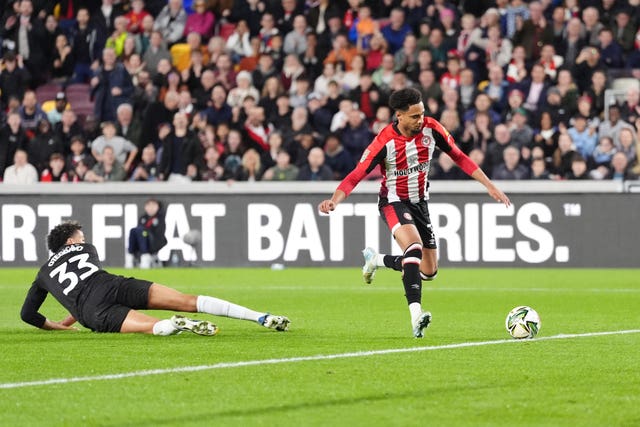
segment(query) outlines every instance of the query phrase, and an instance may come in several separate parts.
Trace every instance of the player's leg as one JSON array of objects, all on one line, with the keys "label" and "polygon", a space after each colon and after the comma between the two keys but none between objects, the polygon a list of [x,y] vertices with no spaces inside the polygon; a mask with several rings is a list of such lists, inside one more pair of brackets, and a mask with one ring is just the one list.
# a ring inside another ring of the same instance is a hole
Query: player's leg
[{"label": "player's leg", "polygon": [[420,265],[420,272],[422,280],[431,281],[435,279],[437,275],[438,271],[437,254],[437,249],[427,248],[423,248],[422,261]]},{"label": "player's leg", "polygon": [[394,238],[403,250],[402,266],[403,270],[402,280],[409,309],[414,337],[419,338],[423,337],[423,330],[427,327],[431,320],[431,314],[428,312],[423,312],[421,302],[422,297],[421,292],[422,287],[420,271],[420,267],[422,260],[423,248],[421,236],[414,224],[404,224],[397,228],[394,234]]},{"label": "player's leg", "polygon": [[422,201],[412,207],[416,225],[421,236],[424,247],[422,261],[420,267],[420,272],[422,280],[431,281],[435,279],[438,271],[437,252],[437,244],[436,239],[430,219],[427,201]]},{"label": "player's leg", "polygon": [[253,321],[265,327],[281,331],[288,329],[289,319],[284,316],[278,316],[263,312],[258,312],[234,303],[214,297],[201,295],[200,296],[185,294],[169,287],[155,283],[149,287],[148,298],[148,303],[147,307],[151,309],[162,309],[187,312],[197,312],[243,320]]}]

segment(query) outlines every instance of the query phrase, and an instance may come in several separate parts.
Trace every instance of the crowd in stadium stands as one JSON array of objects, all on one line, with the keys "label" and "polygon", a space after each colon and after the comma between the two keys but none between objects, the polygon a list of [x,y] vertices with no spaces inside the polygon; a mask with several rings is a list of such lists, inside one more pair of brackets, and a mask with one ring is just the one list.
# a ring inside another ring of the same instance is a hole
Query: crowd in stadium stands
[{"label": "crowd in stadium stands", "polygon": [[[5,0],[0,25],[1,50],[0,91],[2,126],[0,130],[0,175],[5,183],[139,181],[243,181],[340,180],[354,167],[377,132],[394,119],[386,101],[392,91],[412,85],[422,92],[427,114],[441,121],[461,148],[494,179],[537,179],[560,180],[601,179],[636,179],[640,171],[638,159],[640,123],[640,0],[449,1],[445,0],[94,0]],[[466,179],[447,156],[437,156],[429,174],[434,179]],[[617,80],[626,83],[621,96],[608,103],[604,93]]]}]

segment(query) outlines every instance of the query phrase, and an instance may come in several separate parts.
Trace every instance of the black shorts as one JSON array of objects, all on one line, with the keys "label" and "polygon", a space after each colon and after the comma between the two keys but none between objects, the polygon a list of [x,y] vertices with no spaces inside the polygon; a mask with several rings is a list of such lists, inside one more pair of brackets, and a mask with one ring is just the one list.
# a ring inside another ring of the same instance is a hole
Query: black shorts
[{"label": "black shorts", "polygon": [[149,288],[153,282],[106,273],[95,278],[88,295],[79,310],[83,319],[78,319],[82,325],[96,332],[120,332],[123,322],[131,309],[144,309],[148,307]]},{"label": "black shorts", "polygon": [[417,203],[413,203],[406,201],[402,201],[389,203],[387,199],[381,198],[379,202],[379,210],[381,216],[393,234],[401,225],[412,224],[416,227],[422,240],[423,248],[436,249],[437,246],[435,237],[430,219],[427,201],[423,200]]}]

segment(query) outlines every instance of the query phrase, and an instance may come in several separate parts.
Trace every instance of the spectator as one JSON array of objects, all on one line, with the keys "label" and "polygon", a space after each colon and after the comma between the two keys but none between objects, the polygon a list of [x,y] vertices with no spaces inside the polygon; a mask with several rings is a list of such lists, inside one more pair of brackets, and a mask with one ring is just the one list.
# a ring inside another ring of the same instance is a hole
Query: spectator
[{"label": "spectator", "polygon": [[133,105],[126,103],[119,105],[116,111],[117,118],[116,129],[116,134],[121,137],[133,143],[139,151],[142,147],[143,143],[140,137],[142,132],[140,121],[134,117]]},{"label": "spectator", "polygon": [[46,119],[42,119],[39,123],[37,130],[36,136],[32,139],[28,145],[28,155],[31,164],[33,164],[40,173],[49,166],[49,161],[53,153],[64,154],[64,147],[62,143],[53,133],[51,125]]},{"label": "spectator", "polygon": [[72,178],[70,179],[75,183],[80,182],[84,182],[86,176],[91,170],[87,165],[86,160],[80,160],[74,167],[71,174]]},{"label": "spectator", "polygon": [[465,174],[461,171],[450,157],[446,155],[441,155],[437,157],[437,162],[433,165],[433,169],[430,171],[430,175],[429,179],[438,180],[459,180],[464,179]]},{"label": "spectator", "polygon": [[307,21],[304,15],[300,14],[295,16],[293,19],[293,29],[285,35],[284,39],[283,50],[284,54],[294,54],[300,56],[306,52],[307,48]]},{"label": "spectator", "polygon": [[634,163],[637,159],[637,155],[636,148],[638,143],[637,138],[635,131],[631,128],[622,128],[618,134],[618,138],[616,141],[614,138],[614,144],[617,151],[625,154],[630,165]]},{"label": "spectator", "polygon": [[74,69],[74,65],[73,58],[71,54],[72,50],[67,38],[66,34],[59,34],[55,40],[55,47],[52,58],[51,69],[51,76],[54,81],[58,81],[64,83],[73,75]]},{"label": "spectator", "polygon": [[494,170],[492,174],[492,179],[497,180],[518,180],[529,179],[530,173],[527,167],[520,163],[520,151],[514,146],[509,145],[503,150],[503,163],[499,164]]},{"label": "spectator", "polygon": [[117,160],[123,167],[125,171],[129,170],[138,152],[138,148],[130,141],[116,135],[117,130],[114,122],[103,122],[101,126],[103,134],[93,141],[91,145],[91,152],[94,158],[101,163],[104,150],[107,146],[111,148],[113,153]]},{"label": "spectator", "polygon": [[156,151],[153,144],[148,144],[142,149],[141,161],[134,169],[129,180],[131,181],[154,182],[159,180],[159,170],[156,158]]},{"label": "spectator", "polygon": [[268,136],[274,129],[273,125],[272,125],[266,121],[264,108],[255,106],[249,110],[247,119],[244,123],[243,128],[249,147],[255,148],[260,154],[269,148],[267,142]]},{"label": "spectator", "polygon": [[545,160],[541,157],[534,157],[532,160],[530,170],[531,168],[531,174],[530,179],[535,180],[546,180],[551,179],[551,175],[547,169]]},{"label": "spectator", "polygon": [[202,181],[221,181],[224,177],[224,168],[220,161],[220,153],[216,147],[212,146],[208,146],[205,150],[204,157],[204,164],[203,168],[200,172],[200,177]]},{"label": "spectator", "polygon": [[[89,154],[87,152],[85,141],[83,137],[79,135],[75,135],[70,140],[70,154],[68,154],[66,158],[67,172],[71,180],[75,182],[83,180],[85,173],[95,165],[95,159]],[[81,176],[76,177],[77,167],[82,162],[81,170],[83,171]]]},{"label": "spectator", "polygon": [[35,92],[28,89],[24,95],[21,107],[19,109],[19,113],[21,117],[21,125],[27,134],[30,139],[34,136],[39,122],[44,119],[47,119],[47,116],[38,104]]},{"label": "spectator", "polygon": [[598,37],[601,55],[601,62],[610,69],[616,69],[624,67],[623,49],[622,48],[615,39],[613,34],[610,28],[603,27],[599,32]]},{"label": "spectator", "polygon": [[592,75],[590,82],[590,86],[583,92],[591,99],[592,105],[592,114],[601,117],[603,116],[605,105],[604,93],[607,88],[607,78],[605,70],[595,70]]},{"label": "spectator", "polygon": [[56,138],[59,139],[64,147],[64,153],[67,154],[71,152],[70,148],[73,136],[84,134],[83,129],[77,121],[77,117],[73,110],[67,109],[62,112],[61,120],[53,126]]},{"label": "spectator", "polygon": [[156,101],[150,105],[144,117],[143,122],[141,136],[141,141],[148,143],[153,143],[158,149],[159,145],[158,131],[161,125],[168,124],[173,121],[174,114],[178,111],[179,99],[179,94],[174,91],[168,91],[165,96],[163,101]]},{"label": "spectator", "polygon": [[142,59],[145,64],[145,68],[150,74],[152,79],[156,76],[158,68],[158,64],[163,60],[171,61],[171,57],[170,53],[164,44],[162,32],[155,30],[151,34],[149,40],[149,45]]},{"label": "spectator", "polygon": [[569,133],[560,133],[558,140],[558,147],[553,156],[553,173],[562,178],[566,177],[571,171],[571,166],[572,160],[575,154],[580,154],[575,151],[575,147]]},{"label": "spectator", "polygon": [[105,48],[103,52],[103,66],[97,70],[94,76],[91,80],[92,93],[95,98],[94,111],[98,120],[103,121],[115,121],[117,107],[123,103],[130,102],[130,98],[133,92],[133,85],[131,77],[121,63],[116,62],[116,55],[114,50],[110,48]]},{"label": "spectator", "polygon": [[85,181],[98,183],[111,181],[116,182],[124,181],[126,177],[126,172],[121,163],[116,159],[113,148],[110,146],[105,146],[102,152],[100,161],[94,165],[94,167],[84,175],[83,180]]},{"label": "spectator", "polygon": [[389,24],[381,29],[381,32],[388,44],[390,53],[395,54],[402,46],[405,38],[412,30],[410,26],[405,21],[405,13],[403,9],[399,8],[394,8],[391,12],[389,18]]},{"label": "spectator", "polygon": [[614,180],[635,180],[639,178],[634,172],[629,169],[629,163],[628,158],[623,152],[618,152],[613,155],[611,162],[611,170],[608,178]]},{"label": "spectator", "polygon": [[582,49],[576,60],[575,65],[572,69],[574,79],[580,92],[584,92],[587,88],[595,71],[602,66],[601,63],[600,52],[598,48],[589,46]]},{"label": "spectator", "polygon": [[625,122],[630,123],[635,123],[640,116],[640,88],[636,87],[631,87],[627,89],[625,96],[625,100],[621,107],[621,117]]},{"label": "spectator", "polygon": [[565,67],[571,68],[576,64],[576,60],[580,53],[585,47],[587,43],[584,39],[583,32],[583,25],[579,18],[574,17],[568,20],[560,46],[558,50],[559,55],[563,56],[563,62]]},{"label": "spectator", "polygon": [[26,135],[21,126],[21,120],[20,115],[16,112],[12,112],[8,114],[6,125],[5,124],[0,130],[0,175],[4,175],[5,169],[12,164],[15,154],[17,150],[27,150],[28,144],[29,143]]},{"label": "spectator", "polygon": [[290,162],[291,159],[289,153],[283,149],[278,154],[276,160],[276,165],[266,170],[261,179],[268,181],[295,181],[299,172],[297,167]]},{"label": "spectator", "polygon": [[163,209],[161,203],[153,198],[145,200],[144,207],[144,214],[139,218],[138,225],[129,231],[128,246],[128,250],[125,256],[125,268],[132,268],[137,261],[140,268],[147,269],[158,263],[156,255],[167,243],[165,232],[166,227]]},{"label": "spectator", "polygon": [[127,32],[127,19],[123,16],[117,16],[114,21],[114,30],[111,34],[106,41],[105,48],[112,48],[119,59],[123,58],[125,41],[128,38],[132,38]]},{"label": "spectator", "polygon": [[565,177],[566,179],[571,180],[585,180],[590,178],[587,167],[587,163],[584,157],[578,153],[574,153],[571,159],[571,168],[569,172]]},{"label": "spectator", "polygon": [[604,26],[600,21],[599,10],[595,7],[590,6],[583,9],[582,14],[583,29],[585,36],[585,40],[588,45],[595,46],[599,46],[599,41],[598,39],[600,31]]},{"label": "spectator", "polygon": [[595,129],[587,126],[588,118],[582,115],[576,115],[573,119],[573,126],[567,130],[574,143],[576,151],[586,160],[594,150],[597,144],[598,136]]},{"label": "spectator", "polygon": [[546,93],[549,87],[548,83],[545,79],[546,74],[545,73],[544,66],[540,64],[534,64],[531,70],[531,77],[522,85],[525,98],[524,108],[535,114],[539,111],[546,98]]},{"label": "spectator", "polygon": [[64,156],[60,153],[53,153],[50,157],[48,164],[48,168],[46,168],[41,172],[40,179],[41,182],[68,182],[69,180],[66,170]]},{"label": "spectator", "polygon": [[528,115],[525,109],[519,108],[515,113],[510,127],[511,137],[511,143],[518,148],[528,147],[532,144],[534,133],[532,128],[528,124]]},{"label": "spectator", "polygon": [[524,47],[520,46],[514,46],[509,64],[507,65],[506,76],[508,82],[512,84],[518,84],[523,83],[526,79],[528,75],[526,61],[526,53]]},{"label": "spectator", "polygon": [[47,118],[51,125],[54,125],[61,121],[62,114],[66,109],[70,108],[66,96],[64,92],[58,92],[55,97],[54,104],[54,108],[53,108],[47,112]]},{"label": "spectator", "polygon": [[[489,115],[485,112],[478,112],[475,116],[472,121],[466,121],[464,131],[459,143],[460,147],[465,153],[469,153],[473,148],[478,148],[485,152],[488,145],[493,136],[491,129],[493,127]],[[512,141],[513,139],[513,132],[512,134]]]},{"label": "spectator", "polygon": [[625,8],[620,8],[616,13],[614,21],[611,27],[612,32],[615,36],[615,40],[622,48],[624,52],[628,54],[633,51],[634,47],[636,28],[636,24],[631,19],[631,15],[629,10]]},{"label": "spectator", "polygon": [[[231,54],[234,62],[240,62],[241,58],[253,56],[254,52],[251,42],[250,31],[246,20],[242,19],[236,23],[236,26],[233,32],[226,41],[226,48]],[[264,55],[270,58],[270,55]]]},{"label": "spectator", "polygon": [[206,0],[195,0],[193,4],[195,12],[189,15],[186,20],[183,34],[186,36],[193,32],[200,34],[203,39],[208,39],[212,36],[215,24],[215,17],[213,13],[207,9]]},{"label": "spectator", "polygon": [[7,51],[2,58],[2,65],[4,65],[4,69],[0,69],[0,99],[2,102],[2,107],[6,108],[12,96],[20,100],[23,98],[25,91],[31,80],[29,71],[24,66],[21,56],[17,56],[11,51]]},{"label": "spectator", "polygon": [[128,13],[124,15],[127,20],[126,32],[133,34],[138,34],[143,32],[143,21],[147,16],[151,16],[148,11],[145,10],[145,4],[144,0],[131,0],[131,8]]},{"label": "spectator", "polygon": [[604,172],[600,174],[599,178],[602,179],[607,174],[610,163],[613,156],[617,151],[611,138],[607,136],[602,136],[590,157],[592,160],[592,168],[597,170],[602,167],[608,168]]},{"label": "spectator", "polygon": [[558,126],[554,125],[551,114],[547,111],[543,111],[540,116],[538,128],[534,130],[534,138],[533,140],[534,144],[542,148],[544,157],[546,159],[550,159],[557,148],[557,141],[559,133]]},{"label": "spectator", "polygon": [[32,184],[38,182],[38,173],[35,167],[28,162],[28,157],[27,153],[24,149],[18,148],[15,152],[13,158],[13,164],[4,170],[3,179],[5,184]]},{"label": "spectator", "polygon": [[41,19],[37,15],[33,13],[33,5],[31,0],[20,0],[19,15],[10,15],[4,23],[3,39],[12,41],[15,47],[15,51],[22,59],[32,78],[32,83],[36,86],[44,82],[48,68],[47,66],[46,37],[46,30]]},{"label": "spectator", "polygon": [[255,149],[249,148],[243,153],[241,165],[236,171],[233,177],[234,180],[239,181],[244,181],[253,182],[260,181],[262,177],[262,169],[260,155]]},{"label": "spectator", "polygon": [[[479,85],[480,90],[487,94],[492,101],[491,108],[495,111],[502,114],[505,110],[507,106],[507,96],[509,88],[509,84],[504,78],[503,70],[498,64],[492,63],[488,65],[488,72],[489,80],[484,84]],[[468,75],[471,73],[467,68],[466,72],[464,69],[460,76],[467,75],[464,79],[466,84],[467,97],[471,97],[475,95],[475,91],[468,81],[471,76]],[[464,101],[465,97],[464,88],[460,87],[462,105],[467,109],[469,105]]]},{"label": "spectator", "polygon": [[105,43],[105,34],[90,21],[90,17],[89,10],[85,7],[78,9],[76,16],[76,24],[71,32],[72,48],[71,55],[73,59],[74,67],[71,83],[87,83],[93,75],[93,69],[98,67],[102,49]]},{"label": "spectator", "polygon": [[543,14],[543,7],[540,1],[534,1],[529,4],[529,18],[522,23],[521,28],[516,31],[513,38],[514,45],[522,45],[525,49],[527,60],[535,61],[540,58],[540,54],[541,46],[553,43],[553,29],[546,23],[546,19]]},{"label": "spectator", "polygon": [[508,65],[511,59],[511,55],[513,50],[513,45],[510,39],[501,37],[500,26],[497,24],[487,28],[487,39],[485,48],[486,52],[486,59],[487,64],[495,64],[502,68]]},{"label": "spectator", "polygon": [[160,128],[159,135],[163,150],[160,163],[160,178],[164,180],[173,181],[181,183],[189,182],[198,178],[198,172],[202,169],[203,157],[202,147],[196,136],[188,128],[188,120],[186,114],[178,112],[173,119],[173,130],[168,125],[164,125]]},{"label": "spectator", "polygon": [[344,148],[338,135],[333,132],[326,137],[324,145],[325,155],[325,164],[332,170],[333,176],[332,180],[342,180],[353,168],[355,163],[351,156]]},{"label": "spectator", "polygon": [[492,110],[492,100],[487,94],[483,93],[478,93],[474,101],[474,108],[467,110],[463,118],[464,122],[474,120],[476,113],[488,113],[491,123],[500,123],[500,115],[496,111]]},{"label": "spectator", "polygon": [[236,76],[236,87],[230,90],[225,102],[232,108],[239,107],[247,96],[252,96],[257,102],[260,98],[260,94],[257,89],[253,85],[251,74],[247,71],[240,71]]},{"label": "spectator", "polygon": [[620,117],[620,107],[616,104],[612,104],[614,105],[609,106],[609,120],[602,121],[598,129],[598,135],[603,136],[607,136],[611,137],[615,145],[619,140],[619,136],[620,130],[624,128],[628,128],[634,130],[632,125],[624,121]]},{"label": "spectator", "polygon": [[139,32],[135,35],[135,40],[136,52],[143,58],[150,45],[150,41],[155,21],[153,15],[146,15],[142,20],[141,24],[141,28]]},{"label": "spectator", "polygon": [[494,131],[494,141],[490,142],[487,148],[485,161],[486,165],[486,170],[492,174],[494,169],[496,169],[499,164],[503,162],[504,155],[503,155],[505,148],[511,144],[511,134],[508,127],[504,124],[501,123],[496,125]]},{"label": "spectator", "polygon": [[374,137],[364,120],[362,112],[356,109],[353,109],[347,113],[347,123],[341,134],[343,142],[345,148],[353,159],[360,159],[364,151]]},{"label": "spectator", "polygon": [[160,12],[156,17],[153,30],[160,31],[165,41],[170,45],[180,42],[183,38],[185,28],[187,21],[187,15],[183,7],[182,0],[169,0],[168,3]]},{"label": "spectator", "polygon": [[325,163],[325,158],[324,151],[319,147],[310,148],[307,158],[307,163],[300,168],[297,178],[298,181],[325,181],[334,179],[332,171]]}]

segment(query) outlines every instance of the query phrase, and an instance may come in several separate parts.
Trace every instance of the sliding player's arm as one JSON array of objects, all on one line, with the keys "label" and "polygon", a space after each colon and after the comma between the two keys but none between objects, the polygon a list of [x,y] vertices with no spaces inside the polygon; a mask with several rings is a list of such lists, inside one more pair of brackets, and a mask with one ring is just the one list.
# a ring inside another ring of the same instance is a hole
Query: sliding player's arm
[{"label": "sliding player's arm", "polygon": [[75,318],[70,315],[62,321],[58,322],[48,319],[38,311],[48,295],[47,291],[37,286],[36,282],[34,282],[28,292],[21,310],[21,319],[25,322],[43,330],[76,330],[76,328],[70,326],[75,322]]},{"label": "sliding player's arm", "polygon": [[504,204],[508,207],[511,203],[507,195],[490,180],[478,165],[459,149],[450,133],[440,123],[433,119],[427,118],[430,122],[430,125],[433,129],[433,133],[436,144],[441,150],[454,160],[455,163],[468,175],[485,186],[489,195],[495,200]]},{"label": "sliding player's arm", "polygon": [[366,177],[377,165],[384,161],[386,154],[386,146],[376,137],[372,143],[367,148],[353,171],[348,174],[338,186],[331,198],[323,201],[319,204],[318,209],[323,213],[328,213],[334,210],[337,205],[347,198],[360,181]]}]

